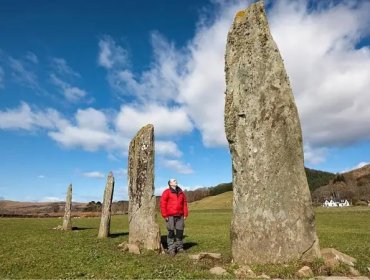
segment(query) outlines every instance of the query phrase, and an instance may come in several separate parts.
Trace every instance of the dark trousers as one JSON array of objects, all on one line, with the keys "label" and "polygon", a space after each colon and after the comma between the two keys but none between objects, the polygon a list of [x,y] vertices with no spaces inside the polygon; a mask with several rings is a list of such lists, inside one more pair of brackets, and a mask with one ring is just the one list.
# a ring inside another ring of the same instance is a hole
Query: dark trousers
[{"label": "dark trousers", "polygon": [[[184,228],[185,226],[184,221],[184,217],[182,216],[169,216],[166,222],[166,226],[168,231],[167,241],[168,247],[169,252],[173,251],[178,250],[183,250],[183,242]],[[176,238],[176,243],[175,241]]]}]

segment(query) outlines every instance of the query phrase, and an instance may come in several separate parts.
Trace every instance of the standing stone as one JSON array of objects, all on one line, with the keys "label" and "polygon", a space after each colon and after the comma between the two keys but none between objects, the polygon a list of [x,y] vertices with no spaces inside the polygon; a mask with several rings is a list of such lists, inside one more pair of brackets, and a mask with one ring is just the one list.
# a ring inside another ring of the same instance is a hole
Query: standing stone
[{"label": "standing stone", "polygon": [[228,35],[225,60],[226,83],[225,130],[232,157],[233,187],[233,214],[231,228],[232,256],[236,263],[280,263],[302,258],[307,260],[320,256],[319,246],[315,228],[315,220],[304,165],[301,128],[297,110],[286,72],[278,49],[270,33],[263,2],[258,2],[237,13]]},{"label": "standing stone", "polygon": [[156,216],[156,198],[154,195],[154,129],[153,125],[145,125],[136,135],[130,143],[128,159],[128,177],[129,199],[129,210],[128,214],[129,220],[129,244],[134,244],[145,249],[160,251],[160,232],[159,227],[155,220]]},{"label": "standing stone", "polygon": [[112,173],[111,171],[108,175],[105,189],[104,194],[102,209],[101,220],[98,236],[100,238],[105,238],[109,236],[110,232],[111,212],[111,208],[114,189],[114,178]]},{"label": "standing stone", "polygon": [[72,230],[71,214],[72,202],[72,184],[70,184],[67,190],[66,202],[65,207],[65,214],[64,216],[62,230]]}]

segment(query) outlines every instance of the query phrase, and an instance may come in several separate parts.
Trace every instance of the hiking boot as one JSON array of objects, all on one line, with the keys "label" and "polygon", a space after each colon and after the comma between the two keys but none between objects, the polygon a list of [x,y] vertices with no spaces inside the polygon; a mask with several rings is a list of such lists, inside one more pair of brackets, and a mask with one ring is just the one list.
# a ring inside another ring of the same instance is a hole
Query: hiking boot
[{"label": "hiking boot", "polygon": [[175,251],[168,251],[168,254],[173,257],[177,254],[176,253]]},{"label": "hiking boot", "polygon": [[173,238],[169,238],[167,237],[168,253],[169,255],[174,256],[175,256],[176,252],[176,248],[175,239]]},{"label": "hiking boot", "polygon": [[176,251],[179,253],[184,253],[185,251],[183,247],[183,241],[181,240],[177,240],[175,244],[176,248]]}]

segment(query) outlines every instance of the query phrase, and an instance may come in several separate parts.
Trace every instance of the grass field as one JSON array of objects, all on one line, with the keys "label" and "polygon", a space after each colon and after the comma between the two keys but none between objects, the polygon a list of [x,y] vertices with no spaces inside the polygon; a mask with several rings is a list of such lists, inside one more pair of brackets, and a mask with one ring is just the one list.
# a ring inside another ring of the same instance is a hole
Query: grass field
[{"label": "grass field", "polygon": [[[51,229],[61,223],[61,219],[51,218],[4,218],[0,219],[0,278],[174,278],[178,279],[191,278],[215,278],[207,271],[215,265],[220,265],[231,271],[232,267],[230,263],[231,258],[229,238],[229,228],[231,213],[230,209],[220,209],[216,210],[192,210],[186,224],[186,243],[187,253],[194,253],[204,251],[221,253],[223,259],[215,262],[206,260],[195,263],[184,255],[180,255],[173,258],[167,255],[158,255],[148,252],[138,256],[117,250],[117,245],[127,240],[128,225],[127,216],[114,216],[112,220],[112,236],[104,240],[97,239],[99,218],[82,218],[73,220],[73,226],[79,229],[71,232],[62,232]],[[328,209],[316,209],[317,227],[321,247],[333,247],[358,259],[357,268],[366,275],[366,267],[370,265],[370,208]],[[285,278],[292,277],[301,264],[295,263],[284,266],[251,266],[258,273],[266,273],[271,276]],[[160,220],[162,235],[166,234],[163,222]]]}]

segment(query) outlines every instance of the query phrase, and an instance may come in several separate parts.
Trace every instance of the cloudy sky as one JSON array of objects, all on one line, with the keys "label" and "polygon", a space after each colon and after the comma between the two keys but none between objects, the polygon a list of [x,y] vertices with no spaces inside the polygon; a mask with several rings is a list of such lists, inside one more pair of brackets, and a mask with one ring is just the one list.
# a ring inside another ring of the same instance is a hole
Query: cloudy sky
[{"label": "cloudy sky", "polygon": [[[116,178],[115,200],[127,199],[127,151],[130,140],[140,127],[148,123],[154,123],[156,140],[155,175],[156,194],[160,194],[169,178],[175,177],[186,190],[231,181],[231,164],[223,124],[224,89],[224,53],[227,33],[236,11],[249,5],[250,1],[201,1],[197,0],[125,1],[38,1],[2,0],[0,7],[0,199],[31,201],[63,200],[69,183],[74,185],[74,201],[101,200],[107,173],[112,170]],[[272,34],[281,52],[293,89],[302,124],[306,167],[337,173],[370,163],[370,1],[265,1]]]}]

